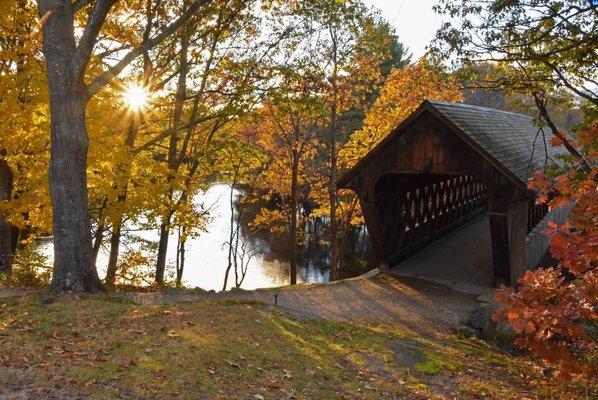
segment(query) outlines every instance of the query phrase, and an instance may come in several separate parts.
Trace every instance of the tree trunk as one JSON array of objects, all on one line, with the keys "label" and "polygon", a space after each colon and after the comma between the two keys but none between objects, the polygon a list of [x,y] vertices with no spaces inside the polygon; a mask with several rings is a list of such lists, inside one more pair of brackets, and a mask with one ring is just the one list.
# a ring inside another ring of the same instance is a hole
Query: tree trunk
[{"label": "tree trunk", "polygon": [[[10,273],[12,269],[13,243],[13,226],[6,220],[4,215],[0,214],[0,273]],[[10,201],[11,197],[13,181],[13,175],[9,165],[5,160],[0,159],[0,202]]]},{"label": "tree trunk", "polygon": [[340,279],[340,272],[343,267],[343,256],[346,252],[347,242],[352,229],[351,225],[351,221],[354,213],[357,206],[358,198],[354,197],[348,210],[344,214],[344,221],[337,225],[338,249],[337,274],[336,279]]},{"label": "tree trunk", "polygon": [[108,199],[105,197],[98,213],[98,221],[96,229],[93,235],[92,250],[92,262],[97,271],[97,260],[104,238],[106,229],[104,213],[108,203]]},{"label": "tree trunk", "polygon": [[339,276],[340,260],[339,238],[338,231],[337,209],[338,205],[338,197],[336,189],[337,160],[336,147],[336,142],[334,128],[334,124],[333,124],[330,141],[330,160],[329,183],[329,203],[330,237],[331,275],[330,277],[332,281],[338,280]]},{"label": "tree trunk", "polygon": [[88,140],[85,117],[87,93],[82,77],[73,73],[72,60],[75,53],[74,16],[73,8],[63,2],[47,1],[40,1],[40,16],[51,13],[43,25],[44,37],[43,49],[46,61],[50,96],[51,134],[51,154],[49,176],[53,210],[54,244],[54,271],[50,287],[51,291],[95,292],[102,291],[103,288],[92,261],[91,230],[86,175]]},{"label": "tree trunk", "polygon": [[[125,148],[127,157],[125,162],[119,165],[119,167],[123,174],[123,182],[119,183],[117,179],[114,184],[114,188],[118,188],[120,183],[122,192],[117,197],[116,204],[123,204],[127,199],[129,183],[131,178],[130,174],[132,162],[132,153],[139,129],[140,117],[138,110],[128,110],[131,114],[131,120],[127,132],[127,136],[125,140]],[[121,213],[113,224],[113,228],[110,243],[110,251],[105,282],[108,287],[114,287],[117,270],[120,247],[120,243],[123,220],[123,216]],[[153,13],[151,1],[148,1],[146,11],[148,17],[143,37],[143,41],[148,40],[153,20]],[[143,87],[147,87],[149,79],[151,61],[147,52],[144,52],[143,61]],[[94,264],[97,257],[97,253],[94,245]],[[107,205],[105,199],[104,207]],[[102,223],[101,227],[104,228]]]},{"label": "tree trunk", "polygon": [[79,93],[65,93],[61,90],[54,90],[63,93],[51,94],[52,132],[52,145],[50,167],[50,185],[53,209],[54,243],[54,272],[52,282],[50,286],[51,290],[68,290],[76,292],[97,292],[103,289],[92,261],[91,250],[91,238],[86,178],[87,138],[85,123],[85,98]]},{"label": "tree trunk", "polygon": [[228,284],[229,275],[231,270],[233,266],[233,243],[235,231],[234,221],[235,223],[234,212],[234,191],[235,187],[236,173],[230,186],[229,199],[229,204],[231,215],[229,222],[229,229],[228,252],[228,256],[227,267],[225,271],[225,274],[223,286],[223,291],[225,291]]},{"label": "tree trunk", "polygon": [[169,221],[164,219],[160,227],[160,235],[158,251],[157,258],[156,271],[156,275],[155,280],[158,285],[163,285],[164,283],[165,268],[169,237]]},{"label": "tree trunk", "polygon": [[331,272],[330,279],[333,281],[338,280],[339,276],[340,258],[337,215],[338,197],[336,187],[337,165],[337,145],[336,141],[338,94],[338,86],[337,82],[338,74],[338,60],[336,31],[331,27],[330,31],[333,45],[332,52],[332,63],[333,67],[331,81],[333,94],[330,115],[329,138],[329,180],[328,184],[329,200],[330,236],[329,240],[330,246]]},{"label": "tree trunk", "polygon": [[298,247],[297,240],[297,232],[298,188],[298,180],[299,156],[294,149],[293,154],[291,188],[291,196],[289,216],[290,220],[289,229],[290,259],[290,284],[294,286],[297,282]]},{"label": "tree trunk", "polygon": [[120,244],[122,223],[122,218],[116,222],[113,228],[110,241],[110,251],[108,264],[107,269],[107,273],[105,281],[106,286],[110,288],[114,287],[117,270]]},{"label": "tree trunk", "polygon": [[[185,238],[181,239],[181,232],[179,232],[178,242],[177,246],[177,250],[176,281],[175,280],[176,287],[181,287],[182,283],[182,277],[184,272],[185,262],[185,257],[186,247],[185,249],[186,240]],[[183,233],[184,236],[184,230]]]},{"label": "tree trunk", "polygon": [[[181,45],[179,65],[179,74],[177,84],[176,100],[173,112],[173,124],[170,133],[168,155],[168,182],[171,183],[174,178],[180,164],[180,161],[177,153],[179,138],[179,132],[186,93],[187,85],[189,35],[187,26],[184,26],[181,36]],[[163,219],[160,229],[160,237],[157,261],[156,266],[156,284],[163,285],[171,219],[174,212],[172,208]],[[172,201],[173,193],[170,187],[168,202]],[[184,157],[183,153],[180,157]]]},{"label": "tree trunk", "polygon": [[21,233],[25,233],[25,230],[21,230],[17,227],[13,225],[12,227],[11,225],[11,254],[14,256],[19,247]]},{"label": "tree trunk", "polygon": [[92,250],[92,261],[94,266],[98,265],[97,264],[97,259],[104,238],[105,228],[104,223],[100,222],[97,227],[96,231],[94,235]]},{"label": "tree trunk", "polygon": [[[125,142],[125,148],[127,152],[127,158],[125,162],[119,165],[119,167],[123,174],[121,183],[117,181],[113,184],[116,188],[120,188],[121,192],[117,198],[116,204],[122,204],[127,200],[129,183],[131,178],[130,174],[132,161],[131,158],[131,152],[134,147],[139,128],[139,115],[134,113],[131,118]],[[106,285],[110,287],[114,286],[118,263],[123,217],[121,212],[114,223],[113,221],[113,227],[110,244],[111,243],[107,273],[105,281]]]}]

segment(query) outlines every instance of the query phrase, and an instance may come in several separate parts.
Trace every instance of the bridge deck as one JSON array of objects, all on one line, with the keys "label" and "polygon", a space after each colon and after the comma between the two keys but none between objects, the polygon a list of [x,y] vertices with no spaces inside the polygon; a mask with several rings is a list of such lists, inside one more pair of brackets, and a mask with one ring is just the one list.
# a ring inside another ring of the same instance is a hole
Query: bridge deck
[{"label": "bridge deck", "polygon": [[484,214],[429,245],[417,253],[402,261],[390,269],[390,273],[405,276],[411,276],[447,285],[457,290],[479,294],[484,292],[493,285],[494,279],[490,233],[488,216]]}]

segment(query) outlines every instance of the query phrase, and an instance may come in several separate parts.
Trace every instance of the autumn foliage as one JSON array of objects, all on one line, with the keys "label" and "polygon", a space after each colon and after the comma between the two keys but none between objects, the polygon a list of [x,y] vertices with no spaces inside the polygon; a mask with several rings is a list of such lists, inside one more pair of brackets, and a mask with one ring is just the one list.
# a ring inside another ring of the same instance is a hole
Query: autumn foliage
[{"label": "autumn foliage", "polygon": [[[592,129],[579,133],[579,144],[591,169],[581,167],[581,160],[567,159],[564,168],[550,173],[536,172],[529,184],[530,188],[539,192],[539,202],[548,202],[550,208],[563,207],[573,202],[573,208],[566,223],[560,227],[553,223],[544,233],[550,238],[550,252],[558,262],[558,266],[528,271],[519,281],[518,289],[502,287],[495,297],[504,307],[493,318],[510,323],[518,335],[516,344],[540,357],[549,364],[555,365],[559,376],[569,377],[581,374],[595,376],[596,372],[598,303],[598,275],[596,269],[598,265],[598,125],[594,125]],[[551,144],[560,145],[556,138]]]},{"label": "autumn foliage", "polygon": [[380,94],[365,117],[363,128],[353,134],[341,154],[341,159],[349,165],[355,164],[360,158],[364,156],[372,149],[401,122],[420,106],[424,100],[436,100],[454,102],[463,102],[463,96],[460,90],[449,75],[438,70],[423,59],[415,64],[399,69],[393,69],[380,92]]}]

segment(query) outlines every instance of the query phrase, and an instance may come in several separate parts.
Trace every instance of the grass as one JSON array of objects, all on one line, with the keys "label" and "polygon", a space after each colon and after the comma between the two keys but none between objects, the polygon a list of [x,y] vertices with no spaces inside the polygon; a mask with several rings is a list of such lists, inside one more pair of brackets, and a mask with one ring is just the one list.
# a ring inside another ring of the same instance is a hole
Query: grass
[{"label": "grass", "polygon": [[[428,338],[410,336],[397,328],[368,326],[319,320],[296,321],[276,308],[260,304],[232,302],[207,302],[171,305],[142,306],[104,296],[66,296],[49,305],[40,305],[38,294],[24,297],[0,300],[0,398],[49,398],[270,399],[330,399],[527,398],[590,398],[589,384],[581,382],[562,387],[544,377],[528,360],[501,352],[481,342],[454,337]],[[392,344],[402,341],[418,344],[421,354],[410,368]]]}]

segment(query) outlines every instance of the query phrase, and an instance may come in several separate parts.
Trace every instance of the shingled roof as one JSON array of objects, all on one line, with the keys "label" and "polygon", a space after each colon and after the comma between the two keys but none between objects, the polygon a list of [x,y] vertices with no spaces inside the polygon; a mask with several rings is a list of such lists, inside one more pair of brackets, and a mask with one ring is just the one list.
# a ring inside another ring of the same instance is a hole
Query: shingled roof
[{"label": "shingled roof", "polygon": [[516,113],[465,104],[425,100],[416,111],[395,129],[339,180],[339,187],[343,186],[359,173],[377,153],[383,150],[425,111],[429,111],[446,124],[465,141],[518,185],[524,188],[533,171],[544,168],[546,162],[555,159],[555,155],[563,152],[563,149],[555,149],[549,145],[545,146],[542,132],[531,117]]}]

